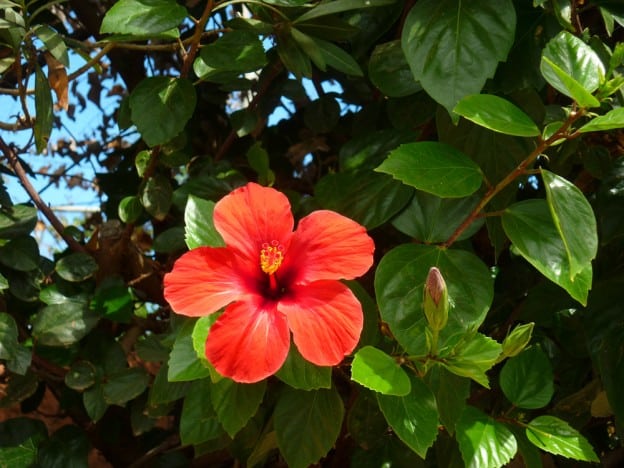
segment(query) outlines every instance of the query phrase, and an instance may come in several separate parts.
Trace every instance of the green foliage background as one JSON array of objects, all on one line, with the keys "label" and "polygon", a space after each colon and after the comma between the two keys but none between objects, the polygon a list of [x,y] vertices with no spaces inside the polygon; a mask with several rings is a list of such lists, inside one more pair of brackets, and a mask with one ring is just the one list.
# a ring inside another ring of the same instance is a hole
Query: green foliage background
[{"label": "green foliage background", "polygon": [[[52,1],[0,0],[0,93],[20,102],[20,115],[0,115],[0,172],[24,185],[33,203],[15,204],[3,181],[0,185],[0,466],[210,466],[235,462],[248,466],[452,466],[499,467],[515,461],[530,467],[600,463],[616,467],[622,458],[624,355],[623,295],[624,220],[624,6],[616,0],[329,0],[186,0]],[[249,180],[275,187],[289,196],[297,218],[319,208],[335,210],[363,224],[376,242],[375,265],[364,278],[347,283],[363,304],[366,325],[354,355],[335,368],[320,368],[305,361],[294,348],[277,375],[248,386],[220,377],[204,357],[204,342],[215,317],[186,318],[173,314],[162,294],[162,277],[187,248],[223,245],[211,219],[215,201]],[[98,107],[101,117],[91,130],[102,137],[88,152],[70,151],[76,166],[98,163],[97,188],[105,200],[101,213],[79,226],[65,227],[32,186],[27,154],[67,155],[67,148],[53,144],[64,114],[72,114],[85,98],[73,83],[87,74],[90,100],[97,103],[102,92],[121,96],[115,108]],[[43,254],[32,233],[40,215],[63,243],[52,259]],[[442,304],[432,305],[427,277],[435,266],[446,284]],[[87,62],[79,68],[67,68],[78,54]],[[285,118],[268,126],[276,111]]]}]

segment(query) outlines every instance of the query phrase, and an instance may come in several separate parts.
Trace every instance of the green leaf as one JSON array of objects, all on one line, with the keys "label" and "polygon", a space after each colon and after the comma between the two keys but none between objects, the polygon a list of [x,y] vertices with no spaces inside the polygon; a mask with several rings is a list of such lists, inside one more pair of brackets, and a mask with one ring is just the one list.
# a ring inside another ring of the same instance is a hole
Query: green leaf
[{"label": "green leaf", "polygon": [[214,202],[190,195],[187,202],[184,215],[185,227],[185,240],[189,249],[196,248],[202,246],[219,247],[223,247],[225,244],[221,236],[215,228],[213,220]]},{"label": "green leaf", "polygon": [[224,432],[218,420],[215,412],[210,401],[210,394],[212,385],[209,379],[204,379],[193,382],[184,402],[180,419],[179,433],[183,445],[194,444],[198,444],[207,441],[216,439],[222,436]]},{"label": "green leaf", "polygon": [[543,415],[532,420],[528,425],[526,429],[527,438],[535,445],[541,449],[550,453],[577,460],[593,462],[600,462],[598,457],[589,443],[580,433],[571,427],[565,422],[553,416]]},{"label": "green leaf", "polygon": [[277,52],[280,59],[286,68],[296,76],[298,80],[302,77],[312,77],[312,67],[309,57],[302,50],[296,41],[292,37],[291,35],[283,35],[281,36],[277,36]]},{"label": "green leaf", "polygon": [[396,179],[401,181],[405,184],[440,197],[455,198],[471,195],[481,186],[483,175],[478,165],[462,152],[447,144],[435,142],[418,142],[405,144],[390,153],[387,159],[374,170],[392,175]]},{"label": "green leaf", "polygon": [[148,404],[150,406],[156,406],[175,401],[186,396],[190,387],[190,382],[169,382],[167,377],[168,373],[168,365],[164,362],[155,377],[153,382],[149,389]]},{"label": "green leaf", "polygon": [[382,6],[394,3],[396,0],[368,0],[364,2],[360,0],[333,0],[335,1],[318,4],[316,5],[307,12],[295,19],[294,24],[310,20],[312,19],[328,15],[351,10]]},{"label": "green leaf", "polygon": [[351,379],[368,388],[377,392],[387,395],[404,396],[410,393],[411,387],[410,380],[408,376],[395,359],[388,355],[384,352],[372,346],[365,346],[356,353],[353,360],[351,370]]},{"label": "green leaf", "polygon": [[9,360],[13,355],[18,342],[18,333],[17,326],[12,316],[4,312],[0,312],[0,359]]},{"label": "green leaf", "polygon": [[181,226],[175,226],[164,231],[157,235],[154,240],[152,246],[155,252],[164,253],[171,253],[179,251],[185,251],[187,246],[185,242],[185,229]]},{"label": "green leaf", "polygon": [[541,173],[545,185],[547,200],[554,223],[562,239],[569,261],[570,280],[574,281],[575,276],[591,266],[591,261],[596,257],[598,244],[596,220],[591,206],[583,194],[576,186],[565,179],[542,168]]},{"label": "green leaf", "polygon": [[580,133],[603,131],[615,129],[619,129],[624,127],[624,108],[620,107],[620,108],[613,109],[605,114],[594,118],[577,130]]},{"label": "green leaf", "polygon": [[90,444],[86,434],[83,430],[74,425],[65,425],[59,429],[47,440],[40,445],[37,452],[37,466],[46,467],[82,468],[87,466]]},{"label": "green leaf", "polygon": [[211,74],[226,72],[244,73],[259,70],[267,64],[267,60],[262,43],[257,34],[249,31],[234,30],[224,34],[215,41],[202,48],[199,57],[194,65],[194,69],[200,79],[210,79]]},{"label": "green leaf", "polygon": [[370,80],[381,92],[390,97],[403,97],[416,93],[422,89],[421,85],[415,80],[410,69],[403,51],[400,40],[396,40],[377,45],[371,54],[368,66],[368,72]]},{"label": "green leaf", "polygon": [[275,175],[270,168],[270,162],[268,153],[262,146],[261,142],[255,142],[249,149],[246,154],[247,160],[252,169],[258,174],[258,184],[265,185],[271,186],[275,181]]},{"label": "green leaf", "polygon": [[67,48],[63,40],[54,29],[49,26],[44,24],[39,24],[33,30],[34,32],[45,45],[47,50],[60,62],[66,67],[69,67],[69,58]]},{"label": "green leaf", "polygon": [[148,179],[143,188],[140,199],[143,206],[147,212],[156,219],[160,221],[164,220],[168,213],[172,203],[173,190],[168,178],[160,174],[156,174]]},{"label": "green leaf", "polygon": [[457,421],[466,405],[466,401],[470,395],[470,390],[471,384],[469,379],[458,376],[450,372],[441,366],[435,366],[427,373],[426,380],[427,384],[434,394],[441,424],[445,426],[446,431],[451,435],[454,434]]},{"label": "green leaf", "polygon": [[517,451],[517,443],[515,438],[505,425],[496,421],[472,406],[466,406],[456,426],[456,436],[465,466],[469,468],[497,468],[506,465],[515,455]]},{"label": "green leaf", "polygon": [[15,417],[0,422],[0,466],[8,468],[17,467],[29,467],[34,465],[36,461],[37,451],[39,444],[47,438],[47,430],[45,424],[40,420],[23,417]]},{"label": "green leaf", "polygon": [[139,197],[134,195],[125,197],[121,200],[118,206],[118,213],[119,219],[123,222],[128,223],[132,223],[136,222],[143,212],[143,206],[140,201]]},{"label": "green leaf", "polygon": [[213,384],[211,388],[210,394],[212,405],[220,423],[228,434],[233,437],[243,428],[257,411],[262,401],[267,387],[266,380],[253,384],[243,384],[237,383],[229,379],[225,378]]},{"label": "green leaf", "polygon": [[[392,225],[401,232],[423,243],[437,243],[447,241],[481,199],[477,194],[463,198],[442,198],[420,191],[415,191],[413,198],[404,210],[392,219]],[[474,222],[460,235],[459,240],[469,238],[479,230],[483,224],[483,220],[479,219]]]},{"label": "green leaf", "polygon": [[375,290],[382,320],[388,324],[395,338],[412,355],[425,355],[428,351],[425,335],[426,321],[422,308],[423,296],[423,287],[430,268],[434,265],[439,269],[447,284],[451,306],[447,325],[440,333],[439,348],[442,352],[446,346],[454,346],[466,332],[478,328],[486,316],[493,298],[493,282],[490,272],[483,262],[473,254],[462,250],[450,250],[426,245],[406,244],[393,249],[383,257],[377,268],[375,278]]},{"label": "green leaf", "polygon": [[88,415],[94,423],[103,417],[108,407],[108,403],[104,400],[103,391],[103,387],[101,384],[97,384],[83,392],[83,404]]},{"label": "green leaf", "polygon": [[328,41],[314,37],[313,39],[325,64],[347,75],[362,77],[363,73],[362,70],[356,60],[348,53],[343,49]]},{"label": "green leaf", "polygon": [[140,395],[147,387],[150,377],[142,367],[135,367],[126,369],[107,375],[106,381],[103,385],[103,396],[105,401],[109,404],[122,405]]},{"label": "green leaf", "polygon": [[326,71],[326,65],[323,57],[315,41],[311,37],[295,28],[291,28],[290,31],[291,36],[300,48],[321,71]]},{"label": "green leaf", "polygon": [[420,82],[425,91],[450,112],[464,96],[479,93],[488,78],[493,77],[498,63],[504,61],[514,41],[516,18],[515,10],[511,0],[501,0],[494,3],[488,0],[475,0],[468,2],[460,0],[426,0],[417,2],[410,11],[405,21],[402,36],[402,47],[415,80]]},{"label": "green leaf", "polygon": [[143,36],[155,35],[177,27],[187,16],[186,9],[174,0],[119,0],[106,12],[100,28],[100,33],[113,33]]},{"label": "green leaf", "polygon": [[274,426],[276,433],[278,446],[288,465],[293,468],[304,468],[317,462],[329,452],[338,437],[342,424],[344,409],[340,396],[335,389],[326,389],[307,391],[291,389],[286,389],[280,396],[274,410]]},{"label": "green leaf", "polygon": [[35,66],[35,109],[37,114],[34,126],[34,134],[37,152],[42,153],[46,150],[53,125],[53,105],[51,89],[47,78],[39,66]]},{"label": "green leaf", "polygon": [[4,290],[9,288],[9,285],[8,281],[6,277],[0,273],[0,292]]},{"label": "green leaf", "polygon": [[79,391],[83,391],[93,386],[96,382],[96,368],[90,361],[77,361],[71,366],[64,379],[66,385],[70,388]]},{"label": "green leaf", "polygon": [[323,388],[327,389],[331,387],[331,374],[332,368],[328,366],[318,366],[310,362],[303,358],[295,346],[291,346],[285,362],[275,375],[281,380],[293,388],[303,390],[311,390]]},{"label": "green leaf", "polygon": [[575,299],[582,304],[586,304],[588,293],[592,283],[592,271],[591,264],[577,274],[572,282],[568,256],[562,240],[553,221],[552,216],[546,201],[541,199],[523,201],[514,204],[505,210],[502,217],[503,227],[507,235],[513,244],[514,249],[546,277],[563,288]]},{"label": "green leaf", "polygon": [[500,373],[500,386],[504,394],[516,407],[528,409],[537,409],[546,406],[550,401],[554,393],[553,376],[553,370],[547,355],[537,345],[525,350],[515,357],[508,359]]},{"label": "green leaf", "polygon": [[375,393],[361,388],[349,411],[347,419],[347,429],[350,436],[362,447],[370,447],[375,446],[381,437],[388,433],[388,424],[383,414],[380,409]]},{"label": "green leaf", "polygon": [[123,323],[129,323],[134,311],[134,299],[123,279],[116,276],[107,276],[98,285],[90,304],[90,307],[104,317],[113,321]]},{"label": "green leaf", "polygon": [[98,270],[98,265],[91,255],[81,252],[75,252],[77,253],[72,253],[60,259],[56,264],[56,271],[61,278],[71,282],[81,282],[91,277]]},{"label": "green leaf", "polygon": [[377,174],[367,171],[360,172],[343,172],[327,175],[318,182],[315,188],[315,198],[323,208],[336,211],[362,224],[369,230],[381,225],[388,220],[406,205],[412,194],[411,189],[385,175]]},{"label": "green leaf", "polygon": [[477,332],[472,336],[463,340],[454,348],[450,357],[441,364],[449,371],[457,375],[470,378],[485,387],[490,389],[486,372],[497,362],[502,350],[502,346],[494,340]]},{"label": "green leaf", "polygon": [[426,457],[427,450],[434,442],[438,434],[438,413],[434,396],[431,391],[420,378],[410,375],[411,385],[411,392],[405,396],[389,396],[381,394],[377,395],[379,405],[388,423],[400,439],[422,458]]},{"label": "green leaf", "polygon": [[454,108],[453,112],[462,116],[470,121],[494,131],[509,135],[528,137],[536,136],[540,135],[540,130],[530,117],[513,104],[506,100],[497,96],[482,94],[477,94],[464,97]]},{"label": "green leaf", "polygon": [[548,83],[563,94],[572,98],[582,107],[597,107],[601,104],[591,93],[597,89],[605,77],[605,70],[601,60],[594,50],[577,37],[566,31],[562,31],[545,46],[540,67],[542,74]]},{"label": "green leaf", "polygon": [[146,170],[149,166],[152,158],[152,152],[149,150],[143,150],[136,154],[134,163],[137,173],[138,177],[143,178]]},{"label": "green leaf", "polygon": [[39,251],[37,243],[31,236],[12,239],[0,248],[0,263],[15,270],[22,271],[30,271],[35,269],[39,266],[40,260]]},{"label": "green leaf", "polygon": [[189,80],[182,78],[171,78],[163,76],[147,77],[139,83],[130,95],[131,121],[136,125],[139,132],[149,146],[154,146],[166,143],[178,135],[184,128],[194,111],[196,103],[196,95],[195,88]]},{"label": "green leaf", "polygon": [[168,362],[169,369],[168,376],[169,381],[186,381],[200,379],[210,375],[210,371],[199,358],[194,347],[193,338],[192,334],[195,326],[196,321],[192,320],[188,320],[179,330],[174,343]]},{"label": "green leaf", "polygon": [[29,233],[34,229],[37,221],[37,209],[29,205],[20,204],[18,205],[13,205],[10,209],[4,210],[0,210],[0,238],[17,238]]},{"label": "green leaf", "polygon": [[69,301],[59,304],[49,305],[41,309],[35,316],[32,321],[32,335],[40,345],[55,346],[68,346],[80,340],[90,332],[96,325],[99,319],[99,314],[89,309],[87,303],[83,301]]}]

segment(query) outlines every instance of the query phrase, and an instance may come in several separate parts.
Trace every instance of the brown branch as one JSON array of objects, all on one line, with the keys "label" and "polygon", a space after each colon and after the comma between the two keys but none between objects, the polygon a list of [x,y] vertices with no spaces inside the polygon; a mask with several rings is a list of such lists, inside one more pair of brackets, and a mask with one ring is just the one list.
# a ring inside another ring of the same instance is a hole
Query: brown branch
[{"label": "brown branch", "polygon": [[109,51],[113,49],[116,45],[115,43],[108,43],[92,58],[80,68],[68,76],[68,81],[72,81],[87,71],[93,66],[100,61],[100,59],[106,55]]},{"label": "brown branch", "polygon": [[204,29],[212,12],[214,5],[214,0],[208,0],[202,15],[196,24],[196,28],[191,39],[191,44],[188,53],[185,54],[182,68],[180,76],[183,77],[187,77],[190,71],[193,62],[197,53]]},{"label": "brown branch", "polygon": [[17,131],[26,130],[32,128],[34,124],[32,120],[28,122],[21,118],[14,123],[0,122],[0,130],[10,131],[13,132]]},{"label": "brown branch", "polygon": [[76,252],[86,252],[85,248],[73,238],[65,233],[65,227],[56,216],[49,206],[42,200],[37,191],[32,185],[14,150],[9,146],[5,142],[0,135],[0,149],[8,160],[15,173],[18,177],[22,185],[36,206],[44,215],[48,220],[54,229],[63,239],[72,250]]},{"label": "brown branch", "polygon": [[15,61],[15,69],[18,88],[17,90],[26,121],[30,121],[31,119],[30,115],[26,101],[26,89],[23,82],[23,72],[21,64],[21,56],[18,51]]},{"label": "brown branch", "polygon": [[566,138],[566,134],[571,125],[583,115],[583,111],[576,111],[570,113],[569,117],[557,131],[546,140],[540,140],[536,148],[512,171],[496,185],[488,189],[481,200],[442,246],[446,248],[450,247],[469,226],[479,217],[481,212],[490,201],[499,193],[519,177],[526,174],[528,167],[550,146],[556,141],[562,138]]}]

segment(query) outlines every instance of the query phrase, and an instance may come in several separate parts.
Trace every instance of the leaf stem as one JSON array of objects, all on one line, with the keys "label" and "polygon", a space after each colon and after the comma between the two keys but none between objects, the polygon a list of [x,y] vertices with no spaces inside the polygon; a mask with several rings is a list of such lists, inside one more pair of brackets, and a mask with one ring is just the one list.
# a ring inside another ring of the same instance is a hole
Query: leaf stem
[{"label": "leaf stem", "polygon": [[189,73],[193,62],[197,53],[204,29],[214,8],[214,0],[208,0],[205,8],[200,18],[197,22],[189,50],[184,56],[182,68],[180,76],[186,78]]},{"label": "leaf stem", "polygon": [[572,111],[561,127],[546,140],[539,138],[537,147],[513,170],[497,184],[489,188],[480,201],[442,246],[446,248],[450,247],[471,224],[479,217],[481,212],[490,201],[499,193],[519,177],[526,174],[528,168],[548,147],[561,138],[566,138],[567,131],[573,123],[581,117],[584,113],[583,109],[576,111]]}]

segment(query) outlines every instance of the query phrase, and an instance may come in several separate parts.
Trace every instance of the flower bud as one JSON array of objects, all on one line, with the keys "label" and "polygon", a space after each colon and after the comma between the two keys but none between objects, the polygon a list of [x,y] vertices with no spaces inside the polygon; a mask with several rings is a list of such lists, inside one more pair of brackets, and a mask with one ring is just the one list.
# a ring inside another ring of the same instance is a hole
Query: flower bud
[{"label": "flower bud", "polygon": [[447,325],[448,317],[449,303],[447,286],[438,268],[432,267],[429,271],[425,284],[424,291],[424,296],[423,307],[425,315],[431,330],[438,331],[442,330]]},{"label": "flower bud", "polygon": [[512,357],[518,355],[527,346],[531,339],[534,323],[531,322],[526,324],[518,326],[512,330],[502,343],[502,355],[506,357]]}]

